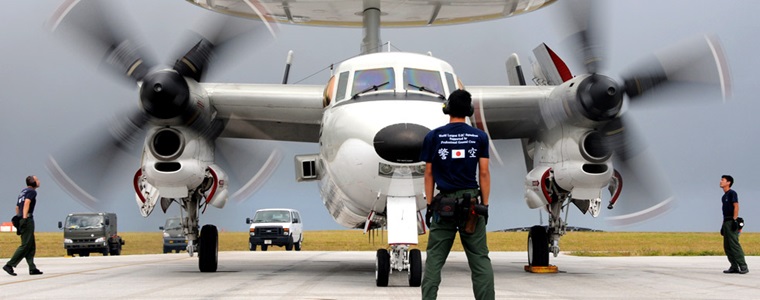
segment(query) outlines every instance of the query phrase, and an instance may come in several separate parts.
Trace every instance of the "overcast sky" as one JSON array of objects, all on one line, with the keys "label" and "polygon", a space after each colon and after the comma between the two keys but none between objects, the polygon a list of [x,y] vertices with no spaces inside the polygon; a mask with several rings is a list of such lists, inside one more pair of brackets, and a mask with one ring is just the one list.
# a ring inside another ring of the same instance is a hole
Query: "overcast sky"
[{"label": "overcast sky", "polygon": [[[614,227],[572,209],[568,220],[570,225],[622,231],[717,231],[721,222],[719,181],[722,174],[734,175],[747,231],[760,231],[760,222],[752,222],[760,212],[759,164],[757,135],[760,129],[755,117],[760,107],[754,88],[757,84],[760,22],[755,14],[760,10],[760,1],[695,1],[621,0],[607,1],[605,32],[607,51],[605,74],[615,76],[635,64],[636,60],[684,38],[712,32],[721,40],[730,65],[734,96],[726,103],[693,95],[671,94],[651,102],[666,102],[680,97],[698,104],[645,105],[631,108],[627,114],[636,124],[668,178],[678,201],[676,208],[660,218],[632,226]],[[61,1],[4,1],[0,14],[3,24],[0,28],[0,77],[2,104],[0,123],[0,167],[2,171],[0,216],[10,220],[16,195],[24,186],[24,176],[37,174],[42,181],[35,213],[38,231],[55,231],[57,222],[68,213],[88,210],[59,189],[43,165],[48,154],[72,143],[80,134],[103,128],[112,116],[138,104],[137,89],[111,77],[98,69],[97,58],[88,57],[76,47],[46,32],[43,25]],[[563,42],[564,36],[556,22],[558,6],[554,5],[536,12],[507,19],[455,26],[382,30],[382,42],[390,41],[395,51],[428,52],[449,62],[466,85],[506,85],[504,61],[513,51],[528,65],[532,49],[544,41],[566,60],[575,74],[579,72]],[[258,45],[241,49],[234,59],[214,68],[206,81],[252,83],[280,83],[287,51],[292,49],[295,54],[290,83],[325,84],[330,75],[326,67],[358,54],[362,29],[329,28],[280,25],[276,41],[263,35]],[[307,230],[341,229],[323,207],[316,183],[296,183],[292,155],[318,153],[316,144],[279,143],[284,158],[275,173],[253,197],[240,203],[229,202],[223,210],[209,208],[201,218],[201,224],[212,223],[227,231],[247,231],[245,220],[255,209],[271,207],[291,207],[301,211]],[[173,61],[187,28],[209,12],[180,0],[127,1],[123,6],[156,57],[167,63]],[[528,209],[523,200],[524,165],[518,142],[498,142],[505,165],[492,167],[492,196],[490,230],[533,225],[539,223],[539,211]],[[118,178],[124,178],[122,185],[113,188],[108,209],[118,214],[121,231],[156,231],[166,217],[158,207],[148,219],[142,218],[137,210],[129,179],[140,166],[135,152],[132,165],[112,169]],[[77,141],[84,150],[91,144]],[[175,205],[168,215],[179,214]],[[619,201],[625,201],[625,188]]]}]

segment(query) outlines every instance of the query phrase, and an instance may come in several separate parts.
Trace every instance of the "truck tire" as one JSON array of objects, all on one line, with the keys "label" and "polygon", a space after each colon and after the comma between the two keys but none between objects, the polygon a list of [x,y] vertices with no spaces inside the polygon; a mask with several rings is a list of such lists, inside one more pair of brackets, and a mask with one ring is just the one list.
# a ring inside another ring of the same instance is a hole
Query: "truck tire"
[{"label": "truck tire", "polygon": [[290,236],[289,236],[288,240],[285,246],[286,251],[292,251],[294,244],[292,235]]},{"label": "truck tire", "polygon": [[268,245],[261,245],[261,251],[267,251],[268,247]]},{"label": "truck tire", "polygon": [[256,245],[253,243],[249,241],[249,250],[252,251],[256,251]]},{"label": "truck tire", "polygon": [[65,250],[67,251],[67,256],[71,256],[73,257],[75,253],[74,252],[73,250],[69,249]]},{"label": "truck tire", "polygon": [[301,251],[302,245],[302,239],[300,240],[296,243],[294,245],[296,251]]},{"label": "truck tire", "polygon": [[101,252],[103,256],[108,256],[110,251],[110,248],[108,243],[102,250],[101,248]]}]

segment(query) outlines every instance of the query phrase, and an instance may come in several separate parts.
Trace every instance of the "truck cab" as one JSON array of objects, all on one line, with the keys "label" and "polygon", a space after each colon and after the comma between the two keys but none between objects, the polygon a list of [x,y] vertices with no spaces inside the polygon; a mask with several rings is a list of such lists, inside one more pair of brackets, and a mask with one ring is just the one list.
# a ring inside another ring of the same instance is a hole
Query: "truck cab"
[{"label": "truck cab", "polygon": [[64,238],[63,244],[68,256],[73,256],[77,254],[80,256],[89,256],[90,253],[100,253],[104,256],[111,255],[120,255],[124,241],[118,234],[117,227],[117,217],[115,213],[72,213],[67,216],[64,222],[58,222],[58,227],[63,230]]},{"label": "truck cab", "polygon": [[299,212],[293,209],[277,208],[271,209],[261,209],[256,211],[253,218],[246,218],[246,223],[250,224],[249,233],[249,249],[254,252],[259,245],[262,251],[267,251],[268,247],[273,246],[284,246],[287,251],[295,250],[300,251],[302,246],[303,238],[303,229],[302,220]]},{"label": "truck cab", "polygon": [[179,252],[187,249],[187,239],[183,231],[181,224],[181,217],[170,217],[172,218],[167,218],[164,226],[160,226],[159,229],[163,231],[163,253],[169,253],[173,251]]}]

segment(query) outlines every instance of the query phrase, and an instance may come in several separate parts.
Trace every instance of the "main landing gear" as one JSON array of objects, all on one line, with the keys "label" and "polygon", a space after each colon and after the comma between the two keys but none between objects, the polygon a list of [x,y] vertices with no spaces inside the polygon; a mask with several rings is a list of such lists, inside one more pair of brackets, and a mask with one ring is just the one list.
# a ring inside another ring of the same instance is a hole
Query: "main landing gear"
[{"label": "main landing gear", "polygon": [[186,198],[179,202],[183,209],[187,214],[181,223],[185,234],[188,240],[187,252],[192,257],[197,250],[198,256],[198,267],[201,272],[216,272],[218,265],[218,231],[216,226],[209,224],[203,226],[199,232],[198,228],[199,218],[198,212],[201,198],[199,194],[193,192],[193,196]]},{"label": "main landing gear", "polygon": [[376,255],[375,270],[376,286],[388,286],[389,279],[390,275],[394,269],[400,272],[407,269],[409,286],[414,287],[420,287],[422,276],[422,268],[421,253],[419,249],[409,249],[409,245],[391,245],[391,249],[390,254],[387,249],[378,249]]}]

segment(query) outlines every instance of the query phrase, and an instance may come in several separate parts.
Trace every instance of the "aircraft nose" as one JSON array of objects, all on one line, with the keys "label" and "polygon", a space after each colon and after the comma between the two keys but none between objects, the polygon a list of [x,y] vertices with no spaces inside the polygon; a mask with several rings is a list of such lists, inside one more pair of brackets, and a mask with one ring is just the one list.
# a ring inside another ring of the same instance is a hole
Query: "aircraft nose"
[{"label": "aircraft nose", "polygon": [[418,124],[406,123],[400,123],[385,127],[376,134],[373,142],[376,153],[382,158],[389,161],[399,163],[414,163],[419,161],[419,157],[425,135],[431,130]]}]

